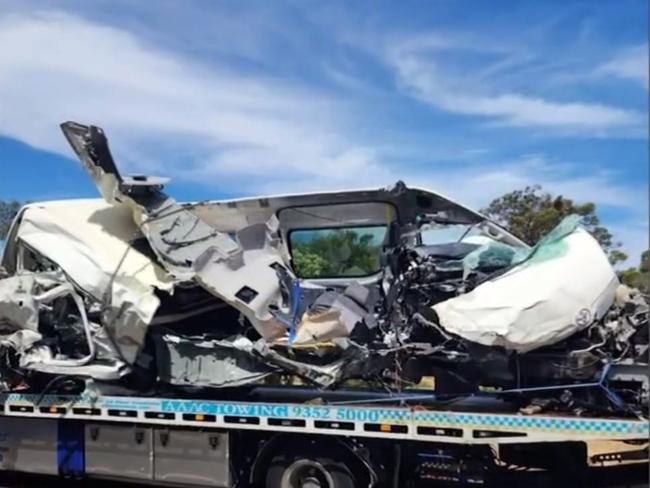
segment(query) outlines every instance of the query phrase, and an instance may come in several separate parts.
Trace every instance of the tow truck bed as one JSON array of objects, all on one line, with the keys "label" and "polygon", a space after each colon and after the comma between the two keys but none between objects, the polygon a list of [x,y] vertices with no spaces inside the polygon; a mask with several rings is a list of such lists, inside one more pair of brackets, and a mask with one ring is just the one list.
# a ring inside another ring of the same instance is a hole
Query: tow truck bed
[{"label": "tow truck bed", "polygon": [[650,432],[650,423],[646,420],[606,418],[587,418],[547,415],[522,415],[428,410],[421,408],[408,408],[376,406],[337,406],[282,403],[246,403],[215,401],[111,396],[93,398],[80,396],[28,395],[15,393],[0,395],[1,416],[69,419],[150,424],[180,427],[205,427],[225,429],[244,429],[381,438],[389,438],[476,444],[485,443],[520,443],[529,442],[640,439],[647,438]]}]

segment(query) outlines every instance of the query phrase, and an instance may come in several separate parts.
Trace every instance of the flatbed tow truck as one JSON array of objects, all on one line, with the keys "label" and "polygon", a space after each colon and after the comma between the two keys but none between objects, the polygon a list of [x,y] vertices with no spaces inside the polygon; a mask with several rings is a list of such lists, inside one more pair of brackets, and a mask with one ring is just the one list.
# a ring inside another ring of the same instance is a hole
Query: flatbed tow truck
[{"label": "flatbed tow truck", "polygon": [[647,462],[649,423],[644,420],[605,418],[583,418],[548,415],[520,415],[437,410],[371,405],[316,405],[293,403],[245,403],[190,399],[145,398],[138,397],[34,395],[16,393],[1,395],[0,438],[1,468],[5,470],[71,477],[105,478],[165,485],[219,487],[242,486],[293,487],[412,486],[425,480],[455,485],[485,485],[493,472],[500,467],[531,466],[535,469],[552,469],[565,462],[578,470],[584,466],[606,467]]}]

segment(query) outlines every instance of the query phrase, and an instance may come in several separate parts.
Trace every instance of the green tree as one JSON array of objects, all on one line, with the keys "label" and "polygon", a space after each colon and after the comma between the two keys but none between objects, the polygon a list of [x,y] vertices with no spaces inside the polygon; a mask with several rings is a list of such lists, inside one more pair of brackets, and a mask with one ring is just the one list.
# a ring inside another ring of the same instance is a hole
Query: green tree
[{"label": "green tree", "polygon": [[308,245],[299,245],[293,248],[292,258],[293,262],[293,266],[296,272],[299,276],[312,277],[325,276],[332,275],[333,270],[331,264],[321,256],[309,250]]},{"label": "green tree", "polygon": [[15,216],[20,208],[21,208],[22,204],[17,201],[6,201],[0,200],[0,240],[4,240],[9,230],[9,228]]},{"label": "green tree", "polygon": [[621,243],[615,241],[613,236],[606,227],[602,226],[596,212],[596,207],[594,203],[577,203],[572,200],[561,195],[555,196],[543,190],[539,184],[508,193],[494,200],[485,208],[480,211],[493,220],[502,225],[529,244],[534,244],[544,235],[552,229],[565,217],[571,214],[577,214],[581,216],[581,225],[594,236],[608,256],[612,264],[626,260],[628,256],[620,249]]},{"label": "green tree", "polygon": [[310,277],[358,276],[370,274],[377,271],[379,267],[380,246],[373,244],[373,235],[353,230],[337,230],[324,233],[304,242],[296,242],[292,244],[293,268],[299,276]]},{"label": "green tree", "polygon": [[622,271],[619,275],[621,281],[625,284],[631,287],[636,288],[646,294],[650,293],[650,250],[645,250],[641,256],[641,264],[637,267],[632,267]]}]

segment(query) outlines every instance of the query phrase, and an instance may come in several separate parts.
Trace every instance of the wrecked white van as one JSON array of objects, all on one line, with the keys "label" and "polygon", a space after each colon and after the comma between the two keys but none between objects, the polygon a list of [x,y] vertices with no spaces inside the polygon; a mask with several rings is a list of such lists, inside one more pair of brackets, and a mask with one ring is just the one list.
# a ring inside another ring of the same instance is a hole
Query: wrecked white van
[{"label": "wrecked white van", "polygon": [[532,248],[478,213],[433,192],[397,184],[389,188],[185,203],[179,203],[164,192],[162,178],[120,175],[101,128],[69,122],[61,127],[103,199],[34,203],[22,208],[10,231],[2,261],[6,274],[0,281],[0,375],[5,389],[53,387],[51,382],[74,380],[140,391],[171,389],[182,393],[196,388],[245,392],[264,387],[310,388],[322,395],[332,392],[428,392],[432,402],[485,395],[518,405],[580,413],[590,411],[641,414],[647,403],[648,320],[645,299],[621,285],[598,244],[571,215]]}]

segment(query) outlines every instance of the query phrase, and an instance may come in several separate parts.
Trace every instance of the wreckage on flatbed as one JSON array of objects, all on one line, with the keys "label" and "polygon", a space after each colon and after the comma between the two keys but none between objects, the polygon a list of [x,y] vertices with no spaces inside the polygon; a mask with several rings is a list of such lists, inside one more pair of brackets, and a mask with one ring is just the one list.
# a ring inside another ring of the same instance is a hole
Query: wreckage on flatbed
[{"label": "wreckage on flatbed", "polygon": [[453,405],[471,401],[502,409],[644,416],[647,403],[648,311],[644,297],[622,285],[597,242],[572,215],[532,247],[478,213],[433,192],[407,187],[400,182],[390,188],[186,203],[177,202],[163,191],[164,178],[120,175],[102,129],[70,122],[62,124],[63,132],[104,198],[29,204],[20,211],[8,235],[2,263],[5,273],[0,280],[0,377],[5,391],[82,391],[88,387],[142,394],[165,391],[183,396],[198,391],[248,398],[252,395],[310,400],[338,398]]}]

